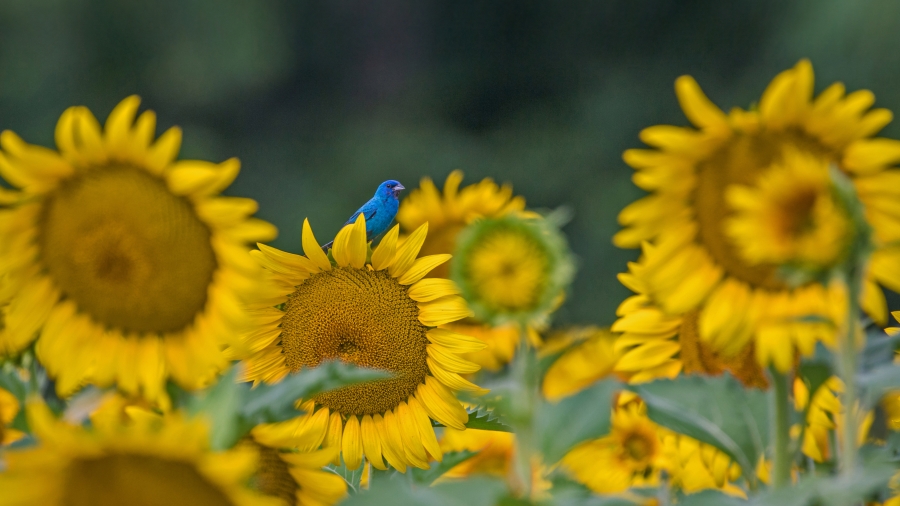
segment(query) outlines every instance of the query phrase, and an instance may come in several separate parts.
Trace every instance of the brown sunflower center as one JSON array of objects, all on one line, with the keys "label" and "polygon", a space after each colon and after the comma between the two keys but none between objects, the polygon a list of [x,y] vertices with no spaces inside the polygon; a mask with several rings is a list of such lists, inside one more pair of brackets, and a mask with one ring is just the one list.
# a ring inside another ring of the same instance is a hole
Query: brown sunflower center
[{"label": "brown sunflower center", "polygon": [[649,458],[654,450],[654,443],[648,440],[644,434],[634,433],[628,435],[623,442],[622,448],[628,458],[636,462],[644,462]]},{"label": "brown sunflower center", "polygon": [[99,324],[128,332],[147,333],[176,332],[191,324],[204,307],[216,262],[210,242],[210,231],[198,217],[189,201],[170,192],[162,180],[134,167],[118,166],[94,170],[70,179],[49,195],[44,205],[39,225],[40,254],[46,269],[65,297],[70,298]]},{"label": "brown sunflower center", "polygon": [[303,367],[313,367],[325,360],[336,358],[362,366],[386,370],[395,374],[393,378],[343,388],[319,395],[314,399],[320,404],[345,415],[381,414],[405,401],[425,379],[428,371],[426,361],[427,328],[418,319],[418,305],[408,296],[407,287],[401,285],[385,271],[372,271],[336,267],[331,270],[314,275],[297,287],[296,291],[288,297],[282,322],[282,345],[286,365],[294,372]]},{"label": "brown sunflower center", "polygon": [[716,353],[708,346],[701,341],[699,331],[699,310],[694,310],[685,314],[678,334],[679,344],[681,345],[680,356],[684,374],[719,375],[727,370],[746,386],[764,389],[768,387],[768,381],[763,370],[755,359],[755,350],[752,342],[748,345],[741,348],[740,352],[735,357],[725,357]]},{"label": "brown sunflower center", "polygon": [[64,486],[61,495],[63,504],[67,506],[113,506],[130,505],[153,506],[197,506],[229,505],[233,504],[221,490],[211,483],[192,466],[186,463],[147,456],[112,454],[93,459],[77,459],[70,464],[64,479]]},{"label": "brown sunflower center", "polygon": [[807,231],[814,225],[813,220],[813,210],[820,193],[819,189],[812,186],[806,186],[799,188],[788,197],[779,203],[778,215],[779,221],[778,225],[780,233],[786,237],[797,237]]},{"label": "brown sunflower center", "polygon": [[[783,150],[787,146],[833,161],[836,155],[817,142],[798,132],[792,131],[773,132],[764,130],[753,134],[738,132],[706,161],[698,164],[698,177],[694,195],[695,217],[699,226],[699,239],[715,260],[730,275],[753,286],[773,290],[780,290],[788,288],[776,273],[777,266],[769,264],[749,265],[739,253],[734,244],[725,234],[723,223],[733,212],[725,199],[726,188],[735,184],[754,185],[762,172],[781,159]],[[801,220],[784,225],[792,227],[803,227]],[[801,198],[793,204],[799,206],[808,205],[813,206]]]},{"label": "brown sunflower center", "polygon": [[259,451],[259,463],[255,481],[256,488],[264,494],[280,498],[289,506],[297,506],[297,492],[299,487],[296,481],[292,476],[288,465],[279,455],[279,451],[257,443],[253,443]]}]

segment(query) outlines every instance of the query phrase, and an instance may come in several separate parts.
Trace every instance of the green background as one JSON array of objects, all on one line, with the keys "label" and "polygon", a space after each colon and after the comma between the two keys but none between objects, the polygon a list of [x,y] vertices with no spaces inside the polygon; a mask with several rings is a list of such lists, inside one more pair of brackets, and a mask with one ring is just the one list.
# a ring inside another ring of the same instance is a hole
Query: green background
[{"label": "green background", "polygon": [[[309,217],[320,237],[330,236],[382,181],[393,177],[412,189],[425,174],[441,182],[452,169],[464,169],[469,184],[487,176],[512,183],[533,207],[572,206],[576,218],[564,229],[580,262],[579,276],[557,321],[612,323],[615,307],[629,292],[614,279],[637,254],[612,247],[617,211],[642,194],[629,182],[632,171],[621,160],[622,150],[640,145],[636,135],[643,127],[659,123],[686,124],[673,94],[673,79],[682,74],[693,74],[714,102],[725,109],[754,103],[773,75],[808,56],[816,69],[816,91],[839,79],[851,89],[868,88],[876,92],[878,106],[900,111],[900,25],[900,2],[888,0],[742,0],[418,1],[157,0],[148,3],[117,0],[3,0],[0,4],[0,128],[15,130],[30,142],[51,146],[56,119],[68,105],[87,105],[102,119],[123,97],[136,92],[158,114],[161,128],[179,124],[185,131],[182,157],[220,160],[237,155],[243,162],[243,172],[228,193],[256,198],[261,204],[260,216],[275,223],[281,231],[275,246],[298,252],[302,218]],[[900,132],[894,124],[884,134],[896,137]]]}]

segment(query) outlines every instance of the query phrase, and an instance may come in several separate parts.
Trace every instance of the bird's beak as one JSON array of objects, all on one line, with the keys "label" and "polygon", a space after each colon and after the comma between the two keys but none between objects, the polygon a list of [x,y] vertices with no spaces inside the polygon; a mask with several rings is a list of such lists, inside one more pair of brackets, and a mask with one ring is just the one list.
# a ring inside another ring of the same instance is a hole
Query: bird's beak
[{"label": "bird's beak", "polygon": [[402,184],[398,183],[395,187],[395,191],[397,191],[398,192],[406,189]]}]

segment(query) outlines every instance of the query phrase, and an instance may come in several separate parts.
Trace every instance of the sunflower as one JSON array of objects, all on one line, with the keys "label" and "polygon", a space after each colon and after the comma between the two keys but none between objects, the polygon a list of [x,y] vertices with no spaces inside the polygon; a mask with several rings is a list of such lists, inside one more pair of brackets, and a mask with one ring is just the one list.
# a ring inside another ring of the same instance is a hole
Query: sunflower
[{"label": "sunflower", "polygon": [[727,370],[748,387],[767,388],[768,382],[764,372],[755,359],[754,347],[752,343],[731,357],[717,352],[701,339],[699,330],[700,310],[693,310],[681,315],[666,314],[651,297],[643,258],[639,262],[629,263],[629,271],[619,275],[619,281],[637,293],[624,301],[617,310],[618,319],[611,330],[622,333],[614,343],[613,352],[616,358],[614,370],[627,377],[631,383],[640,383],[659,378],[673,378],[681,374],[719,375]]},{"label": "sunflower", "polygon": [[10,444],[23,438],[26,434],[9,426],[17,418],[20,408],[20,404],[16,396],[7,390],[0,388],[0,446]]},{"label": "sunflower", "polygon": [[333,460],[338,452],[338,448],[328,448],[306,452],[293,450],[299,446],[308,446],[315,436],[308,432],[297,435],[286,433],[279,424],[266,424],[255,427],[251,432],[251,443],[259,455],[259,466],[254,480],[255,488],[267,495],[280,498],[289,506],[301,506],[305,505],[328,506],[336,503],[346,495],[346,483],[341,477],[322,468]]},{"label": "sunflower", "polygon": [[741,468],[725,454],[714,447],[685,436],[679,434],[669,433],[663,436],[663,445],[667,463],[666,470],[670,473],[673,485],[688,493],[692,493],[708,489],[717,489],[730,495],[746,498],[746,492],[734,483],[741,478]]},{"label": "sunflower", "polygon": [[544,376],[542,384],[542,394],[549,400],[553,402],[582,390],[602,378],[611,374],[618,359],[614,347],[617,337],[608,328],[582,327],[551,333],[541,349],[541,354],[551,354],[555,352],[557,343],[567,348],[551,365]]},{"label": "sunflower", "polygon": [[[457,170],[450,173],[444,183],[443,194],[438,190],[430,178],[423,178],[418,189],[414,190],[403,201],[397,215],[397,220],[403,230],[411,231],[427,221],[430,231],[422,247],[422,254],[451,254],[455,251],[458,234],[475,219],[497,217],[512,213],[524,212],[525,200],[522,196],[514,196],[510,184],[498,185],[489,177],[477,183],[459,189],[463,176],[462,171]],[[465,358],[491,371],[497,371],[512,360],[520,338],[520,331],[513,325],[494,326],[482,323],[470,318],[447,327],[457,332],[478,338],[487,345],[487,349],[465,354]],[[435,268],[428,276],[444,278],[449,277],[450,262]]]},{"label": "sunflower", "polygon": [[[758,339],[756,351],[761,364],[773,363],[783,371],[793,364],[794,348],[809,354],[816,336],[798,327],[795,320],[829,304],[828,291],[812,282],[792,288],[778,276],[778,265],[765,260],[781,255],[775,242],[766,238],[763,255],[751,254],[751,263],[734,238],[747,232],[739,225],[744,209],[732,189],[736,184],[753,187],[787,162],[786,153],[797,152],[822,164],[833,163],[851,178],[873,230],[876,247],[868,269],[862,300],[865,310],[880,323],[886,320],[885,300],[879,284],[900,291],[900,247],[891,244],[900,239],[900,216],[894,203],[900,190],[900,171],[888,168],[900,159],[900,141],[871,137],[893,118],[887,109],[868,110],[875,98],[866,90],[845,95],[843,84],[833,84],[813,100],[813,67],[804,59],[793,68],[778,75],[763,94],[757,109],[747,111],[735,108],[727,115],[710,103],[694,80],[686,75],[676,80],[676,93],[688,119],[698,128],[655,126],[643,130],[640,139],[657,149],[625,151],[624,161],[638,170],[633,181],[651,194],[626,207],[618,217],[624,228],[613,239],[619,247],[635,247],[652,242],[644,250],[647,285],[652,297],[666,314],[683,314],[700,309],[699,328],[702,339],[730,357],[738,353],[754,336]],[[766,204],[770,192],[759,187],[758,203],[772,212],[791,214],[782,218],[785,225],[802,224],[791,246],[796,250],[801,242],[831,242],[830,238],[815,237],[817,225],[809,237],[809,223],[835,223],[830,210],[818,216],[817,206],[804,201],[778,209]]]},{"label": "sunflower", "polygon": [[472,308],[476,319],[494,325],[517,323],[522,327],[544,326],[547,318],[561,303],[574,273],[573,262],[564,237],[547,219],[510,214],[502,217],[478,219],[471,224],[460,234],[455,254],[456,260],[451,267],[451,277],[459,286],[463,296]]},{"label": "sunflower", "polygon": [[622,492],[632,487],[654,486],[658,483],[660,470],[665,468],[665,455],[662,438],[666,431],[652,422],[646,415],[646,407],[640,399],[629,395],[622,395],[620,401],[611,416],[612,426],[610,434],[602,438],[581,443],[569,452],[561,461],[562,466],[572,474],[574,478],[595,492],[603,494]]},{"label": "sunflower", "polygon": [[401,246],[396,245],[400,226],[393,227],[369,256],[363,219],[360,215],[355,224],[344,227],[336,236],[330,261],[317,242],[308,221],[304,221],[302,241],[306,256],[291,254],[263,245],[251,253],[266,269],[268,292],[252,304],[255,328],[245,336],[244,348],[254,352],[246,358],[246,380],[276,382],[288,374],[336,358],[351,363],[393,372],[394,378],[338,389],[299,403],[307,413],[296,420],[297,427],[324,433],[325,446],[341,448],[345,466],[355,470],[365,457],[376,469],[386,469],[382,456],[393,467],[404,472],[408,465],[427,469],[429,460],[443,458],[431,420],[462,431],[469,416],[452,391],[486,392],[459,375],[475,372],[480,368],[457,354],[485,348],[480,340],[437,327],[472,315],[452,281],[435,278],[422,279],[432,269],[450,258],[445,254],[416,258],[427,234],[427,222],[414,231]]},{"label": "sunflower", "polygon": [[202,421],[182,419],[179,415],[136,417],[128,423],[95,426],[92,430],[57,421],[44,404],[34,403],[28,407],[29,424],[40,442],[38,447],[5,453],[7,468],[0,476],[0,505],[106,505],[133,504],[170,506],[203,504],[241,506],[282,504],[279,500],[258,495],[242,485],[255,471],[257,456],[253,449],[246,446],[224,452],[210,453],[208,446],[208,428]]},{"label": "sunflower", "polygon": [[785,148],[782,159],[761,174],[754,186],[734,185],[726,189],[726,199],[735,213],[725,223],[726,234],[731,237],[741,255],[748,264],[795,264],[817,268],[836,265],[847,249],[851,238],[849,217],[834,197],[827,161],[803,152]]},{"label": "sunflower", "polygon": [[[476,475],[494,476],[508,480],[513,489],[521,486],[515,472],[516,437],[513,433],[472,429],[461,431],[445,427],[440,443],[442,451],[455,452],[465,451],[476,452],[475,455],[458,464],[441,476],[440,481],[469,478]],[[549,491],[553,485],[547,478],[550,469],[543,464],[539,458],[534,458],[531,467],[531,491],[525,495],[534,499],[549,498]]]},{"label": "sunflower", "polygon": [[[428,222],[430,232],[422,247],[422,255],[441,254],[450,254],[455,251],[458,234],[470,223],[477,218],[486,217],[497,217],[524,210],[525,200],[520,196],[513,196],[513,189],[507,184],[499,186],[490,178],[483,179],[481,182],[459,189],[463,176],[463,171],[455,170],[449,174],[444,183],[443,194],[438,190],[431,179],[426,177],[421,180],[419,189],[413,190],[401,204],[396,219],[404,231],[411,231]],[[428,276],[447,278],[449,274],[449,265],[443,265],[435,268]]]},{"label": "sunflower", "polygon": [[[840,396],[844,390],[844,383],[837,377],[829,377],[811,396],[807,385],[798,378],[794,380],[793,388],[795,409],[801,412],[809,406],[802,444],[803,453],[818,463],[834,459],[834,449],[832,445],[832,431],[839,441],[843,432],[838,428],[843,425],[843,420],[846,415],[845,410],[841,403]],[[865,415],[858,429],[857,444],[862,445],[865,441],[874,418],[874,413],[870,412]],[[796,426],[792,430],[794,437],[799,437],[800,427]]]},{"label": "sunflower", "polygon": [[74,106],[63,113],[56,127],[57,151],[27,144],[9,130],[0,134],[0,175],[22,192],[18,204],[0,211],[0,263],[8,272],[8,281],[16,295],[7,309],[5,333],[0,334],[0,351],[16,352],[38,335],[37,355],[56,382],[59,393],[65,396],[87,381],[104,387],[114,384],[127,393],[141,392],[150,399],[164,397],[163,386],[169,376],[187,389],[206,385],[227,363],[220,349],[248,319],[239,301],[249,293],[259,268],[247,256],[245,243],[273,238],[277,233],[272,225],[249,217],[258,207],[251,199],[217,196],[238,175],[239,163],[235,158],[219,164],[201,161],[175,161],[180,145],[181,131],[172,127],[154,142],[155,114],[147,110],[134,121],[140,100],[133,95],[117,105],[102,128],[88,109]]}]

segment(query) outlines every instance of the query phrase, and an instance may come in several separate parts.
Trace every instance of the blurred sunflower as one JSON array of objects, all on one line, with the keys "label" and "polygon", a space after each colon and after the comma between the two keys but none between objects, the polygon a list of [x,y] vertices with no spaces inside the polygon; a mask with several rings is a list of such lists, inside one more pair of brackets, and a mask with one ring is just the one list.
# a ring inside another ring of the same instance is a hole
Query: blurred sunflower
[{"label": "blurred sunflower", "polygon": [[126,393],[141,393],[151,399],[164,396],[163,386],[168,376],[187,388],[204,386],[227,362],[219,350],[247,320],[239,300],[250,292],[257,268],[247,255],[245,243],[274,238],[274,226],[251,217],[258,205],[250,199],[217,196],[238,175],[239,163],[235,158],[219,164],[200,161],[176,161],[182,133],[174,127],[154,141],[155,113],[146,110],[134,121],[140,100],[133,95],[117,105],[102,128],[88,109],[76,106],[65,111],[56,126],[57,151],[27,144],[9,130],[0,134],[0,176],[19,189],[22,198],[10,208],[0,210],[0,264],[7,270],[9,282],[16,295],[6,310],[6,329],[0,336],[0,352],[13,353],[27,345],[38,334],[37,355],[56,382],[59,394],[66,395],[87,381],[104,386],[115,384]]},{"label": "blurred sunflower", "polygon": [[629,263],[629,272],[619,274],[619,280],[637,294],[623,301],[617,311],[618,320],[612,325],[612,330],[621,334],[615,342],[611,356],[616,357],[615,371],[626,376],[631,383],[640,383],[659,378],[673,378],[680,374],[720,375],[727,370],[748,387],[766,388],[768,384],[765,373],[755,360],[753,342],[731,357],[717,352],[701,339],[699,330],[700,310],[692,310],[682,315],[667,315],[651,298],[643,257],[639,262]]},{"label": "blurred sunflower", "polygon": [[[840,396],[844,390],[844,384],[839,378],[832,376],[814,391],[811,396],[807,385],[799,378],[795,379],[793,386],[794,402],[795,410],[802,412],[808,408],[805,430],[803,434],[802,449],[803,453],[818,463],[835,459],[833,444],[841,439],[842,431],[838,429],[843,425],[843,420],[846,415],[845,410],[841,403]],[[858,430],[858,444],[862,445],[865,441],[874,418],[874,413],[870,412],[863,417]],[[792,428],[792,437],[798,437],[801,429],[798,425]]]},{"label": "blurred sunflower", "polygon": [[307,220],[304,224],[302,238],[305,257],[261,245],[251,253],[266,269],[269,291],[253,304],[255,328],[245,336],[244,348],[254,351],[246,360],[246,380],[275,382],[292,372],[335,358],[358,365],[392,371],[396,377],[319,394],[304,405],[307,414],[297,419],[298,428],[312,426],[325,433],[325,446],[340,447],[347,468],[356,469],[365,457],[376,469],[386,469],[382,456],[395,468],[404,472],[408,465],[428,469],[430,459],[443,457],[430,419],[452,428],[464,429],[469,415],[453,394],[453,390],[485,391],[460,376],[480,369],[457,354],[485,348],[480,340],[435,327],[472,315],[452,281],[436,278],[422,279],[432,269],[451,258],[446,254],[416,258],[428,232],[427,222],[414,231],[401,246],[397,246],[399,227],[392,228],[369,256],[364,219],[360,216],[355,224],[344,227],[335,237],[332,262],[317,243]]},{"label": "blurred sunflower", "polygon": [[259,495],[243,486],[255,471],[257,456],[253,449],[246,446],[224,452],[210,453],[208,446],[208,428],[200,420],[186,421],[176,415],[137,417],[129,423],[97,426],[88,429],[57,421],[44,405],[36,403],[28,407],[29,423],[41,444],[37,447],[5,453],[7,468],[0,475],[0,506],[46,505],[97,506],[132,504],[168,506],[191,505],[282,505],[279,500]]},{"label": "blurred sunflower", "polygon": [[[459,188],[463,178],[462,171],[457,170],[450,173],[444,183],[443,192],[439,191],[430,178],[423,178],[418,189],[414,190],[403,200],[397,215],[397,220],[403,230],[409,232],[427,222],[430,231],[422,247],[422,254],[452,254],[455,250],[459,233],[471,222],[479,218],[491,218],[524,211],[525,201],[522,196],[514,196],[510,184],[499,185],[488,177],[475,184]],[[485,342],[487,349],[464,354],[464,358],[480,365],[487,370],[496,371],[512,360],[520,338],[520,331],[513,325],[491,326],[470,318],[445,326],[450,330],[475,337]],[[435,268],[428,276],[433,277],[448,278],[451,262]]]},{"label": "blurred sunflower", "polygon": [[[509,213],[525,210],[525,199],[520,196],[513,196],[513,189],[507,184],[499,186],[489,177],[475,184],[459,189],[463,176],[463,171],[455,170],[449,174],[444,183],[443,194],[438,190],[431,179],[426,177],[421,180],[419,188],[414,190],[401,203],[396,219],[405,232],[410,232],[428,222],[430,232],[422,246],[422,255],[443,254],[454,253],[459,233],[476,218],[504,216]],[[434,269],[428,276],[447,278],[449,274],[449,263]]]},{"label": "blurred sunflower", "polygon": [[[833,84],[813,100],[813,70],[808,60],[801,60],[795,67],[778,75],[764,92],[757,110],[746,111],[736,108],[727,115],[710,102],[693,79],[685,75],[676,81],[676,92],[687,117],[698,129],[656,125],[641,132],[641,140],[658,149],[625,151],[624,160],[638,171],[634,184],[653,193],[626,207],[618,217],[624,228],[613,239],[619,247],[635,247],[651,242],[644,250],[645,277],[650,295],[666,314],[683,314],[698,309],[700,336],[716,350],[733,357],[756,335],[758,360],[765,365],[772,362],[783,371],[792,365],[795,347],[808,354],[821,335],[794,324],[797,317],[830,305],[828,291],[812,282],[792,290],[778,275],[778,265],[770,261],[784,254],[784,248],[809,250],[800,243],[830,243],[823,251],[831,256],[837,248],[827,228],[842,222],[825,204],[818,205],[819,198],[805,190],[793,200],[777,197],[780,176],[763,175],[786,164],[786,152],[798,152],[818,166],[833,162],[852,179],[877,242],[868,270],[862,301],[865,310],[880,323],[886,321],[885,299],[878,284],[900,291],[900,248],[890,244],[900,239],[900,215],[893,204],[900,189],[900,171],[888,169],[900,159],[900,141],[871,137],[893,118],[885,109],[868,110],[875,99],[870,91],[858,91],[845,96],[843,84]],[[741,253],[740,245],[754,222],[759,223],[759,213],[776,215],[788,235],[759,237],[764,252]],[[766,181],[750,199],[733,185],[759,186],[761,175]],[[759,337],[768,325],[766,339]]]},{"label": "blurred sunflower", "polygon": [[298,440],[293,434],[288,435],[276,425],[265,424],[255,427],[251,433],[252,445],[259,454],[259,467],[252,482],[258,490],[267,495],[281,498],[288,506],[328,506],[336,503],[346,495],[346,483],[339,475],[321,469],[336,458],[339,448],[328,448],[307,452],[291,450],[299,445],[309,444],[309,440],[302,437]]},{"label": "blurred sunflower", "polygon": [[666,431],[652,422],[646,415],[646,407],[640,399],[630,394],[623,394],[611,416],[612,425],[610,434],[602,438],[581,443],[573,449],[562,459],[561,464],[567,470],[580,482],[595,492],[603,494],[621,492],[633,487],[652,487],[658,483],[659,471],[665,467],[666,462],[662,438]]},{"label": "blurred sunflower", "polygon": [[551,365],[544,376],[542,384],[542,394],[553,403],[566,396],[573,395],[613,372],[618,359],[615,349],[615,345],[618,336],[606,328],[588,327],[578,327],[550,333],[541,349],[541,355],[553,354],[561,347],[565,350]]},{"label": "blurred sunflower", "polygon": [[717,489],[730,495],[746,498],[746,492],[734,483],[741,478],[741,468],[725,454],[714,447],[700,442],[692,438],[670,432],[663,435],[663,444],[666,455],[666,470],[670,473],[673,485],[688,493],[692,493],[708,489]]},{"label": "blurred sunflower", "polygon": [[476,319],[494,325],[517,323],[522,327],[544,326],[549,315],[562,301],[574,273],[573,261],[564,237],[547,219],[509,214],[502,217],[476,220],[460,234],[455,252],[456,260],[451,267],[451,277],[458,285],[464,298],[472,308]]},{"label": "blurred sunflower", "polygon": [[19,440],[25,436],[24,433],[9,426],[14,421],[18,414],[20,409],[20,404],[18,399],[10,392],[0,387],[0,446],[10,444]]},{"label": "blurred sunflower", "polygon": [[[476,454],[455,466],[441,476],[440,481],[469,478],[476,475],[485,475],[494,476],[511,481],[510,486],[514,489],[520,486],[514,468],[516,445],[516,439],[513,433],[472,429],[461,431],[445,427],[440,443],[443,452],[456,452],[465,451],[476,452]],[[548,498],[552,483],[546,479],[549,469],[536,458],[531,467],[531,489],[526,495],[533,499]]]}]

